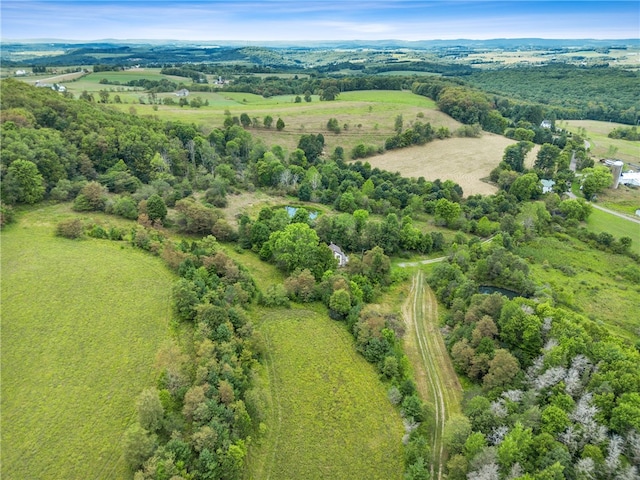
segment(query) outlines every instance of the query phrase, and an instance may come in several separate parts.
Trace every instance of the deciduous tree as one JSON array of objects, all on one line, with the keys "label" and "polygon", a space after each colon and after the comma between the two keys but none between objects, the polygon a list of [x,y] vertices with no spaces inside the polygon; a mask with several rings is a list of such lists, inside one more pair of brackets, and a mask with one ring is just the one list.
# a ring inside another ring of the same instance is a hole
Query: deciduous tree
[{"label": "deciduous tree", "polygon": [[44,196],[45,190],[43,176],[39,173],[38,168],[35,163],[27,160],[16,160],[8,167],[7,176],[3,179],[2,192],[3,200],[9,203],[23,203],[32,204],[40,201]]}]

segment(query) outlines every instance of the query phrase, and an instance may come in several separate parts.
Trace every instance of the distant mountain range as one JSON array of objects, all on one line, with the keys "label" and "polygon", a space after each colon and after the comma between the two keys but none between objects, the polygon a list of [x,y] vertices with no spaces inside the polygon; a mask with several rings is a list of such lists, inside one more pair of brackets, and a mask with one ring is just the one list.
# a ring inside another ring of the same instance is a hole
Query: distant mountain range
[{"label": "distant mountain range", "polygon": [[310,48],[403,48],[422,49],[454,47],[458,46],[470,48],[508,48],[506,49],[539,47],[546,48],[594,47],[635,46],[640,47],[640,38],[620,39],[556,39],[534,38],[499,38],[486,40],[461,39],[447,40],[430,40],[410,41],[389,39],[385,40],[353,40],[301,41],[297,42],[285,41],[200,41],[133,39],[103,39],[92,41],[81,41],[58,39],[42,39],[2,40],[3,45],[38,44],[46,44],[72,48],[87,47],[101,47],[117,45],[151,45],[156,46],[167,45],[185,47],[196,47],[211,48],[217,46],[233,47],[252,46],[260,46],[274,48],[293,48],[297,47]]}]

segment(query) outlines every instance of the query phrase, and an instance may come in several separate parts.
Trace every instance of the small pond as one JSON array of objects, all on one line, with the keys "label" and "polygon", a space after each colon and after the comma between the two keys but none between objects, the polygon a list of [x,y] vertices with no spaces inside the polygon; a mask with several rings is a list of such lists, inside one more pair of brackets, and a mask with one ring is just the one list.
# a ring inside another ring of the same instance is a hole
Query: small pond
[{"label": "small pond", "polygon": [[[295,214],[298,209],[298,208],[290,206],[285,207],[285,208],[289,217],[292,218]],[[309,219],[311,220],[315,220],[318,216],[318,211],[308,210],[309,214]]]},{"label": "small pond", "polygon": [[479,286],[478,289],[479,293],[484,294],[488,294],[499,293],[505,296],[510,299],[522,296],[520,293],[510,290],[498,287],[490,286]]}]

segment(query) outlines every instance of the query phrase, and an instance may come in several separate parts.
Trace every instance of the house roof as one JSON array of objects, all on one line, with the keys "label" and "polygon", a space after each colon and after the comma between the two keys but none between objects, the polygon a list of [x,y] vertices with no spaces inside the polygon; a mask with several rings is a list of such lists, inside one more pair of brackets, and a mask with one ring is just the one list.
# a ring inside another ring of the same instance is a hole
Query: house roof
[{"label": "house roof", "polygon": [[335,245],[332,241],[329,245],[329,247],[333,252],[341,255],[346,256],[339,246]]}]

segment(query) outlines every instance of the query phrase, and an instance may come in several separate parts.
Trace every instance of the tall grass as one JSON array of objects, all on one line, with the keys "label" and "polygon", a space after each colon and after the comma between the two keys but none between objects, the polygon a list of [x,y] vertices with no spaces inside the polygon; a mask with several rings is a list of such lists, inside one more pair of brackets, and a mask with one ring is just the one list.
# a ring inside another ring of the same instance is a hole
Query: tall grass
[{"label": "tall grass", "polygon": [[121,454],[121,437],[134,415],[134,400],[143,387],[153,384],[152,371],[155,354],[160,344],[167,338],[170,313],[170,290],[173,276],[158,259],[112,242],[86,239],[75,241],[54,237],[55,220],[67,217],[63,206],[54,206],[24,213],[19,222],[0,234],[2,243],[1,272],[2,315],[1,388],[2,426],[2,478],[11,479],[63,478],[67,479],[126,478],[129,474]]},{"label": "tall grass", "polygon": [[259,328],[265,339],[268,354],[266,368],[261,378],[269,399],[267,433],[251,451],[248,478],[307,479],[399,479],[402,473],[401,439],[403,431],[399,415],[387,399],[384,387],[378,382],[373,367],[356,353],[352,338],[341,323],[330,320],[325,314],[308,309],[294,308],[290,310],[265,310]]}]

